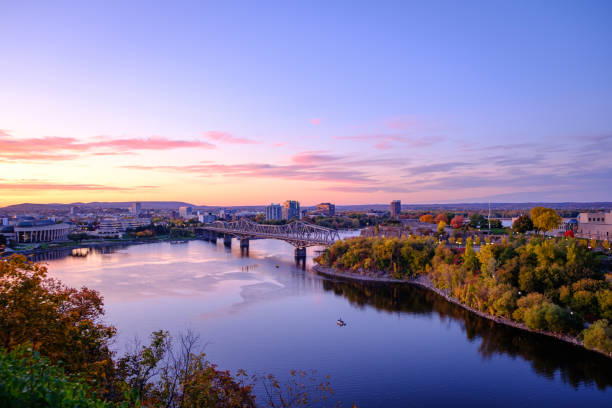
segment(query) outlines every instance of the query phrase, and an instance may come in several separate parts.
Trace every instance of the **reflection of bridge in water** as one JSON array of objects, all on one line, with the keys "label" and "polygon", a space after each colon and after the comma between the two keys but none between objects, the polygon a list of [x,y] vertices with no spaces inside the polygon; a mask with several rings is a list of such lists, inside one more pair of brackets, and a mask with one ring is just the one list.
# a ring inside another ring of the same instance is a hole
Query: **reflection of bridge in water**
[{"label": "reflection of bridge in water", "polygon": [[286,241],[295,247],[295,254],[296,258],[304,258],[306,255],[306,247],[313,246],[328,246],[340,239],[337,231],[335,230],[299,221],[295,221],[284,225],[265,225],[256,223],[245,219],[233,222],[219,221],[196,228],[195,231],[196,235],[205,240],[212,241],[216,241],[218,237],[223,237],[225,246],[231,246],[231,240],[233,236],[239,239],[241,249],[248,249],[250,239],[276,239]]}]

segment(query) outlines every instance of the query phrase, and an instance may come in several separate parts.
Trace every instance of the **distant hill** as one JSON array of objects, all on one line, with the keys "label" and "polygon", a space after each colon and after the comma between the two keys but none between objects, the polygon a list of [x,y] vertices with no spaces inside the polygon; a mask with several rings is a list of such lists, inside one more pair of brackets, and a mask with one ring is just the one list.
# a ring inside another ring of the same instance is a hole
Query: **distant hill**
[{"label": "distant hill", "polygon": [[[56,203],[44,204],[23,203],[0,208],[0,213],[9,214],[44,213],[57,213],[68,212],[71,206],[75,206],[81,209],[88,209],[129,208],[133,202],[94,202],[84,203],[80,202],[65,204]],[[528,202],[524,203],[492,203],[490,204],[491,210],[528,210],[536,206],[550,207],[559,210],[612,210],[612,202],[579,202],[545,203]],[[265,205],[253,206],[217,206],[195,205],[190,203],[175,201],[141,201],[142,209],[168,210],[177,209],[181,206],[189,206],[199,210],[214,210],[223,208],[252,211],[259,211],[264,209]],[[466,203],[444,204],[411,204],[402,204],[402,210],[431,211],[450,211],[463,212],[489,209],[489,203]],[[336,210],[363,211],[385,211],[389,209],[389,204],[361,204],[359,205],[337,205]],[[304,206],[301,208],[310,209],[314,206]]]},{"label": "distant hill", "polygon": [[[32,212],[67,211],[74,206],[84,209],[88,208],[92,209],[109,208],[129,208],[133,202],[89,202],[91,203],[75,202],[77,203],[61,204],[57,203],[45,204],[38,204],[28,203],[18,204],[0,208],[0,211],[7,212],[25,213]],[[140,202],[143,209],[177,209],[181,206],[187,206],[198,207],[192,204],[184,202],[168,201],[143,201]]]},{"label": "distant hill", "polygon": [[[430,211],[434,210],[457,211],[482,210],[488,209],[490,204],[491,210],[528,210],[534,207],[539,206],[553,208],[559,210],[605,210],[612,209],[612,202],[570,202],[554,203],[536,202],[514,203],[487,203],[463,203],[441,204],[416,204],[402,203],[402,210],[421,210]],[[368,211],[366,210],[389,210],[389,204],[371,204],[367,205],[337,205],[335,209],[340,210]]]}]

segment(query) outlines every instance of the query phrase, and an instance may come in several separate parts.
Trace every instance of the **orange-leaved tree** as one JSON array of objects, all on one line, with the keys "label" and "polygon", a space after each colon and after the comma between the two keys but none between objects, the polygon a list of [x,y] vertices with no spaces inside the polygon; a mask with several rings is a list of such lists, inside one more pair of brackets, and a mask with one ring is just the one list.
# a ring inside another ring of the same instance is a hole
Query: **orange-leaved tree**
[{"label": "orange-leaved tree", "polygon": [[113,365],[109,348],[109,340],[115,335],[115,328],[102,323],[101,318],[104,312],[102,298],[96,291],[85,288],[78,290],[64,286],[59,282],[47,276],[46,266],[29,262],[25,256],[17,255],[0,261],[0,347],[11,350],[22,344],[28,344],[55,363],[61,361],[64,368],[70,373],[79,373],[89,380],[96,379],[99,385],[110,375]]},{"label": "orange-leaved tree", "polygon": [[426,215],[422,215],[419,219],[420,222],[429,223],[434,223],[434,218],[432,214],[424,214]]},{"label": "orange-leaved tree", "polygon": [[435,218],[435,222],[438,224],[442,221],[446,224],[448,224],[449,220],[447,215],[444,213],[439,213]]}]

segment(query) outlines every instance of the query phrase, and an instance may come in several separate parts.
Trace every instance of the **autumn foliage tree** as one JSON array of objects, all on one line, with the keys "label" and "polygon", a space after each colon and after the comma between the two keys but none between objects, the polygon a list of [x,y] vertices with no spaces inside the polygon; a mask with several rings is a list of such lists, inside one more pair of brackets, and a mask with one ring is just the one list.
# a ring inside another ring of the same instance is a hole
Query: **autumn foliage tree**
[{"label": "autumn foliage tree", "polygon": [[422,215],[419,219],[420,222],[429,223],[434,223],[434,216],[431,214],[424,214],[426,215]]},{"label": "autumn foliage tree", "polygon": [[460,215],[455,215],[451,221],[451,226],[456,229],[463,227],[464,223],[464,217]]},{"label": "autumn foliage tree", "polygon": [[439,224],[441,221],[445,223],[446,224],[448,224],[449,220],[448,216],[444,213],[439,213],[435,218],[435,223]]},{"label": "autumn foliage tree", "polygon": [[0,347],[10,350],[22,344],[29,344],[43,356],[47,357],[53,362],[61,361],[64,368],[69,372],[87,372],[89,378],[105,378],[112,368],[112,354],[109,348],[109,340],[115,335],[115,328],[102,323],[101,318],[104,312],[102,298],[96,291],[85,288],[78,290],[64,286],[59,282],[47,276],[47,269],[42,265],[29,262],[24,256],[14,256],[6,260],[0,261]]},{"label": "autumn foliage tree", "polygon": [[560,226],[562,219],[557,213],[554,209],[542,207],[533,207],[530,212],[532,221],[535,228],[540,231],[550,231]]}]

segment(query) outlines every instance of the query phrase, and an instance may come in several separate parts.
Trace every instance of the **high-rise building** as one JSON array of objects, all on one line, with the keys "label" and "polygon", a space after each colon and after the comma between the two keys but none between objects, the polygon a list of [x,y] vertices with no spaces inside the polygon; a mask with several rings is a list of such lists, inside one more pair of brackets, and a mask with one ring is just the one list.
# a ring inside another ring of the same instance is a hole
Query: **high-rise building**
[{"label": "high-rise building", "polygon": [[140,214],[141,210],[141,203],[139,202],[134,202],[131,207],[130,210],[131,213],[135,215],[136,215]]},{"label": "high-rise building", "polygon": [[401,212],[401,201],[399,200],[395,200],[390,203],[390,209],[391,217],[395,218],[399,217],[399,216]]},{"label": "high-rise building", "polygon": [[321,203],[316,206],[316,211],[327,216],[334,216],[335,214],[335,205],[331,203]]},{"label": "high-rise building", "polygon": [[282,219],[287,220],[296,219],[300,219],[301,214],[300,213],[300,205],[298,201],[288,200],[283,204],[282,211]]},{"label": "high-rise building", "polygon": [[280,204],[276,204],[272,203],[268,206],[267,206],[265,210],[266,220],[281,220],[282,218],[282,208]]},{"label": "high-rise building", "polygon": [[188,218],[192,218],[192,216],[193,208],[189,206],[182,206],[180,207],[179,208],[179,216],[184,219]]}]

